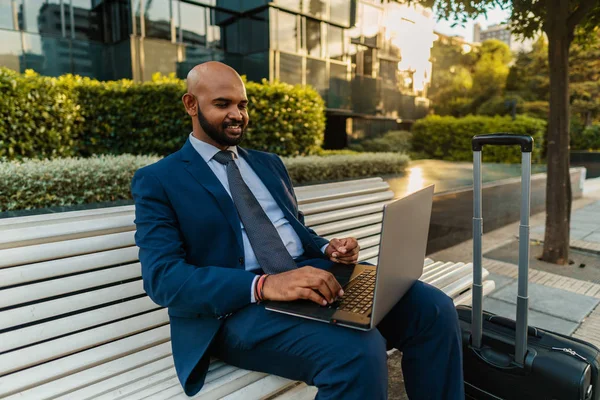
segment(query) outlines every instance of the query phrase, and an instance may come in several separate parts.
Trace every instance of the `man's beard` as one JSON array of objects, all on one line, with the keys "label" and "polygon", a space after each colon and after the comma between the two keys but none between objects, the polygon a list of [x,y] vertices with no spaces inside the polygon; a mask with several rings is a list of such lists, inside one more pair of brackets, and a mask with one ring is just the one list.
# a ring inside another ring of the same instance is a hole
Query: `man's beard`
[{"label": "man's beard", "polygon": [[213,140],[217,143],[222,146],[235,146],[239,144],[243,139],[245,132],[245,127],[243,127],[243,120],[240,124],[242,130],[240,135],[236,138],[232,138],[228,137],[224,131],[228,124],[224,122],[221,124],[220,128],[208,122],[200,110],[199,108],[197,116],[200,125],[204,132]]}]

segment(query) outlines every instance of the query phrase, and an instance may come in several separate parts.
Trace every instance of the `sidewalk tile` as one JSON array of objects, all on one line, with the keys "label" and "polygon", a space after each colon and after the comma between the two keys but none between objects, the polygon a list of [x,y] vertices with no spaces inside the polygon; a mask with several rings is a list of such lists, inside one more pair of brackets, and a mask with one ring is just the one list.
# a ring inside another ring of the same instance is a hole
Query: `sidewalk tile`
[{"label": "sidewalk tile", "polygon": [[495,290],[493,291],[497,291],[502,288],[515,281],[514,280],[514,279],[509,278],[509,277],[493,273],[489,273],[487,280],[491,280],[494,281],[495,285]]},{"label": "sidewalk tile", "polygon": [[[572,334],[578,326],[579,324],[539,312],[530,309],[528,313],[528,324],[533,326],[567,335]],[[485,297],[483,306],[484,310],[515,320],[516,318],[516,305],[508,303],[488,297]]]},{"label": "sidewalk tile", "polygon": [[583,241],[589,242],[600,243],[600,232],[596,232],[582,238]]},{"label": "sidewalk tile", "polygon": [[[530,309],[568,320],[574,322],[579,322],[593,310],[600,301],[599,299],[564,290],[533,283],[529,285],[529,303]],[[514,282],[501,289],[490,293],[489,297],[510,303],[516,304],[517,283]]]}]

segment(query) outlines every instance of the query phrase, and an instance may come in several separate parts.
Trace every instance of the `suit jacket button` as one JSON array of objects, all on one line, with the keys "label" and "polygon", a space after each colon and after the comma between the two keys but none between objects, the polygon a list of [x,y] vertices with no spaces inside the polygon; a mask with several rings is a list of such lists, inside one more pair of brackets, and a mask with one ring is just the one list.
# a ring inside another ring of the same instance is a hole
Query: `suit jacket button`
[{"label": "suit jacket button", "polygon": [[244,263],[244,257],[240,257],[239,260],[238,259],[240,265],[243,265]]}]

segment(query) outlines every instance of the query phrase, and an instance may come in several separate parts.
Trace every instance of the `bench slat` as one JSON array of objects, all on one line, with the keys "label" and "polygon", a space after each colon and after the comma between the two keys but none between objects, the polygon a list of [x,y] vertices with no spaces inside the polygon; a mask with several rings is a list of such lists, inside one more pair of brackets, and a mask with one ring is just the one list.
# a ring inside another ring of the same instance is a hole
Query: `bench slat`
[{"label": "bench slat", "polygon": [[[443,264],[434,268],[432,268],[423,273],[422,276],[423,279],[433,278],[444,275],[446,273],[454,267],[456,263],[452,262],[446,262],[448,263],[443,263]],[[461,264],[464,265],[464,263]]]},{"label": "bench slat", "polygon": [[128,399],[126,400],[157,399],[164,399],[169,397],[173,394],[180,392],[182,390],[176,375],[169,377],[164,377],[168,374],[160,374],[160,381],[157,374],[156,379],[157,380],[140,382],[137,386],[135,391],[131,391],[126,394],[121,394],[120,391],[109,397],[105,396],[101,396],[99,399],[123,400]]},{"label": "bench slat", "polygon": [[45,261],[102,251],[128,247],[135,245],[134,235],[134,231],[131,231],[100,236],[58,242],[41,244],[17,248],[4,249],[0,250],[0,268],[8,267]]},{"label": "bench slat", "polygon": [[443,287],[471,273],[472,273],[472,266],[467,264],[459,267],[453,270],[447,274],[431,279],[423,280],[430,284],[437,287]]},{"label": "bench slat", "polygon": [[340,181],[327,183],[317,184],[313,184],[294,187],[295,194],[324,190],[334,188],[338,190],[343,192],[348,187],[360,185],[364,185],[380,183],[384,180],[380,177],[372,177],[368,178]]},{"label": "bench slat", "polygon": [[60,400],[84,400],[96,396],[167,369],[174,369],[170,341],[150,348],[79,372],[50,382],[9,397],[5,400],[44,400],[61,396]]},{"label": "bench slat", "polygon": [[19,247],[45,243],[75,239],[103,234],[115,233],[135,230],[134,219],[133,215],[127,215],[125,216],[107,217],[103,218],[42,226],[38,226],[0,231],[0,249]]},{"label": "bench slat", "polygon": [[[462,278],[445,286],[440,289],[447,295],[452,298],[457,297],[461,293],[472,286],[473,278],[473,274],[469,272],[469,274]],[[489,272],[486,270],[482,270],[482,280],[486,279],[489,275]]]},{"label": "bench slat", "polygon": [[148,296],[112,305],[88,312],[81,313],[58,320],[54,320],[3,333],[0,345],[0,353],[11,350],[31,344],[50,339],[76,331],[88,328],[112,321],[148,311],[155,310],[159,308]]},{"label": "bench slat", "polygon": [[16,305],[43,299],[109,284],[141,277],[141,263],[134,263],[122,266],[65,277],[58,279],[11,288],[0,291],[0,308],[8,307]]},{"label": "bench slat", "polygon": [[[458,306],[459,305],[463,305],[471,303],[472,299],[472,290],[470,290],[462,294],[454,300],[454,304]],[[483,296],[487,295],[492,292],[495,288],[495,281],[483,281]]]},{"label": "bench slat", "polygon": [[81,352],[11,374],[9,379],[0,379],[0,396],[4,396],[51,381],[120,357],[137,352],[146,348],[166,342],[170,339],[170,326],[163,326]]},{"label": "bench slat", "polygon": [[380,202],[389,202],[394,196],[393,192],[389,191],[381,192],[370,194],[332,200],[306,204],[299,207],[306,217],[308,216],[320,213],[368,204]]},{"label": "bench slat", "polygon": [[73,222],[77,220],[84,220],[96,218],[103,218],[108,215],[113,216],[121,214],[133,213],[135,208],[133,204],[128,206],[106,207],[95,209],[62,212],[9,218],[0,219],[0,231],[6,229],[22,228],[34,226],[39,226],[65,222],[69,221]]},{"label": "bench slat", "polygon": [[271,393],[277,391],[293,382],[291,380],[274,375],[269,375],[227,396],[223,397],[223,400],[242,400],[259,399],[263,397],[265,393]]},{"label": "bench slat", "polygon": [[354,237],[358,239],[377,234],[381,233],[381,226],[383,225],[380,223],[374,225],[350,230],[342,232],[338,232],[333,234],[322,236],[328,240],[338,237]]},{"label": "bench slat", "polygon": [[18,285],[34,281],[46,279],[79,272],[84,272],[88,270],[138,261],[138,255],[139,249],[135,246],[119,249],[106,251],[61,259],[48,261],[15,267],[0,269],[0,288],[9,286]]},{"label": "bench slat", "polygon": [[120,321],[57,339],[10,352],[0,355],[0,375],[18,371],[41,362],[44,362],[85,350],[92,347],[110,342],[168,324],[169,321],[166,308],[158,310],[127,319],[125,322]]},{"label": "bench slat", "polygon": [[296,192],[298,203],[299,205],[324,201],[361,195],[389,190],[389,185],[384,182],[379,183],[362,185],[360,184],[353,186],[342,192],[333,188],[301,193]]},{"label": "bench slat", "polygon": [[8,328],[64,314],[86,308],[145,294],[142,281],[140,280],[124,284],[66,297],[26,306],[14,309],[7,310],[0,312],[0,326],[4,328]]},{"label": "bench slat", "polygon": [[331,223],[313,226],[313,230],[321,236],[343,231],[348,229],[362,227],[368,225],[375,224],[379,224],[382,220],[383,212],[372,214],[354,218],[350,218],[344,221],[338,221]]},{"label": "bench slat", "polygon": [[382,212],[384,206],[388,202],[380,202],[376,203],[347,208],[320,213],[305,217],[305,223],[308,225],[313,226],[327,223],[335,221],[345,220],[351,217],[361,216],[376,213]]},{"label": "bench slat", "polygon": [[317,393],[317,388],[313,386],[309,386],[304,383],[301,383],[292,389],[282,394],[275,399],[280,400],[310,400],[314,399]]}]

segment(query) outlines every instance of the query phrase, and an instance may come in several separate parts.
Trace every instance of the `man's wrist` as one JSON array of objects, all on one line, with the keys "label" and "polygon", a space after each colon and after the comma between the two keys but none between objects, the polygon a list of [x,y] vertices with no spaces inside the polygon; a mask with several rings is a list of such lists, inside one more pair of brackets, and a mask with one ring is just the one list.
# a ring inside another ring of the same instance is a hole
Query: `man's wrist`
[{"label": "man's wrist", "polygon": [[325,244],[323,247],[322,245],[321,252],[326,255],[326,250],[329,245],[329,243]]}]

